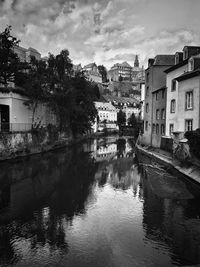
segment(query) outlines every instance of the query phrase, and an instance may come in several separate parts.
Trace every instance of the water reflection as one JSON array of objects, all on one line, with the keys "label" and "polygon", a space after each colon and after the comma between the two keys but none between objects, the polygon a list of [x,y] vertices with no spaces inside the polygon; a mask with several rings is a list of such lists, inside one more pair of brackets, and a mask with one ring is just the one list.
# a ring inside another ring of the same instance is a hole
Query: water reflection
[{"label": "water reflection", "polygon": [[138,266],[168,266],[200,264],[200,223],[199,188],[186,181],[180,180],[192,198],[180,199],[172,197],[161,196],[154,191],[155,177],[147,176],[144,170],[138,167],[134,151],[134,140],[127,138],[109,138],[107,139],[91,140],[84,144],[61,151],[33,157],[27,160],[17,162],[1,164],[0,183],[0,266]]}]

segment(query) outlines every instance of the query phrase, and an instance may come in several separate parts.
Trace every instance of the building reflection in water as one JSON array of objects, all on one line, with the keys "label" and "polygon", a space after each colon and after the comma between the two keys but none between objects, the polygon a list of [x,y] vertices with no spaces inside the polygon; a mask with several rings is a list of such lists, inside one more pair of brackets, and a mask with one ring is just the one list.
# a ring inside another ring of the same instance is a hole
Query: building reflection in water
[{"label": "building reflection in water", "polygon": [[[134,140],[126,138],[111,138],[107,139],[91,140],[81,146],[53,153],[35,156],[28,160],[1,164],[0,181],[0,266],[17,264],[27,266],[34,255],[34,266],[41,266],[41,262],[45,259],[48,266],[48,259],[55,256],[55,262],[50,264],[56,266],[56,261],[70,254],[71,246],[75,246],[79,240],[75,240],[73,244],[69,242],[69,234],[74,225],[75,221],[86,218],[91,215],[88,207],[93,207],[93,212],[100,193],[104,194],[108,188],[111,195],[119,194],[119,202],[126,195],[127,204],[134,211],[136,206],[142,209],[137,213],[141,215],[142,240],[144,249],[149,250],[148,246],[155,247],[171,257],[173,265],[188,265],[200,263],[200,219],[199,191],[189,183],[185,183],[186,188],[192,195],[191,199],[183,199],[163,198],[154,192],[150,181],[141,168],[137,167],[134,151]],[[102,239],[99,239],[101,250],[97,252],[101,259],[105,255],[104,247],[109,248],[112,244],[101,245]],[[134,254],[135,240],[129,236],[126,245],[130,244],[130,253]],[[132,227],[136,218],[128,214],[124,221],[119,216],[119,221],[128,222],[131,217],[130,227]],[[102,230],[107,224],[97,227],[99,236],[102,236]],[[78,227],[80,237],[89,234],[85,232],[85,225],[82,233]],[[128,225],[124,225],[124,229],[134,231],[134,227],[130,229]],[[115,218],[114,211],[110,210],[111,217]],[[115,220],[113,219],[111,228],[115,226]],[[152,255],[152,250],[145,255]],[[121,203],[116,203],[116,209]],[[105,242],[110,242],[108,237]],[[157,258],[153,260],[159,262]]]}]

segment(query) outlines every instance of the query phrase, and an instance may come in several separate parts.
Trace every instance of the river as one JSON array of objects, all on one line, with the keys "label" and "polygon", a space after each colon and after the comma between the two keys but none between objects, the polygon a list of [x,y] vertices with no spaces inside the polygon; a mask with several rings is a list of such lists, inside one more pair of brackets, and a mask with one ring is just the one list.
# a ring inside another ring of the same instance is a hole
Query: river
[{"label": "river", "polygon": [[118,267],[151,266],[188,266],[200,264],[200,197],[199,188],[180,177],[174,177],[178,186],[171,189],[171,185],[167,183],[167,195],[164,189],[160,190],[156,179],[160,179],[156,174],[151,177],[147,177],[141,167],[138,167],[137,159],[134,153],[134,140],[127,137],[118,139],[112,137],[105,139],[92,140],[61,150],[38,155],[12,162],[0,163],[0,266],[38,266],[101,267],[114,266]]}]

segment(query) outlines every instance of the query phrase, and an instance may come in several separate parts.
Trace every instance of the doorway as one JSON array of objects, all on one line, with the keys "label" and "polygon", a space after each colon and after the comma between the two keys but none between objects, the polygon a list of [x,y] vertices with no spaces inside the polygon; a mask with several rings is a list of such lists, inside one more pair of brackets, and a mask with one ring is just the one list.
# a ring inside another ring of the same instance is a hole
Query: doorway
[{"label": "doorway", "polygon": [[0,132],[9,132],[10,127],[9,112],[9,107],[8,105],[4,105],[0,104]]}]

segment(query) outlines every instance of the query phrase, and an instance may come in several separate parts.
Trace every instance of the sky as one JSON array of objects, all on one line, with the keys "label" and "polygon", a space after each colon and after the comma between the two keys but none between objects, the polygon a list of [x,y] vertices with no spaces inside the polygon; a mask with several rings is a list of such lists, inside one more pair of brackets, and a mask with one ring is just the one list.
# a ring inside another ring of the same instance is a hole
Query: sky
[{"label": "sky", "polygon": [[173,54],[177,51],[182,51],[184,45],[200,45],[200,0],[31,0],[0,0],[0,31],[3,31],[7,25],[12,25],[12,34],[22,41],[20,45],[26,48],[31,47],[36,48],[44,57],[50,52],[56,55],[63,49],[68,49],[74,64],[80,63],[83,65],[93,62],[104,65],[109,69],[114,63],[126,61],[133,66],[135,54],[139,55],[140,64],[146,67],[148,58],[154,57],[158,54]]}]

